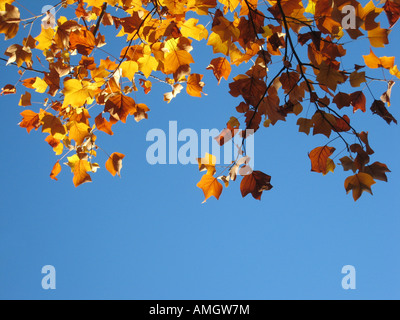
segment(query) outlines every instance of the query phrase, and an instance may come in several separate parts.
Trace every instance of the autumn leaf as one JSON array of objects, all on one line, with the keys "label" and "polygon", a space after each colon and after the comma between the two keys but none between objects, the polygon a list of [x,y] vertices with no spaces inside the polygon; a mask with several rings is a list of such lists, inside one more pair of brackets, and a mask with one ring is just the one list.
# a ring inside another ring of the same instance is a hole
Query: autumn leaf
[{"label": "autumn leaf", "polygon": [[28,107],[26,106],[31,106],[31,94],[29,92],[25,92],[25,94],[21,95],[20,102],[19,101],[19,106]]},{"label": "autumn leaf", "polygon": [[363,56],[365,62],[368,67],[372,69],[380,68],[381,67],[386,69],[390,69],[394,67],[395,59],[394,57],[384,57],[378,58],[375,54],[371,48],[369,56]]},{"label": "autumn leaf", "polygon": [[22,112],[21,115],[23,118],[23,119],[19,124],[20,127],[25,128],[26,128],[28,133],[30,133],[33,129],[37,130],[40,126],[40,123],[39,114],[36,113],[30,110],[26,110]]},{"label": "autumn leaf", "polygon": [[94,36],[90,31],[83,29],[82,30],[71,32],[70,36],[71,49],[74,50],[76,49],[79,53],[85,56],[87,56],[92,52],[96,45]]},{"label": "autumn leaf", "polygon": [[60,164],[59,161],[57,161],[52,170],[50,176],[51,179],[58,181],[58,178],[57,177],[60,173],[62,169]]},{"label": "autumn leaf", "polygon": [[215,174],[216,170],[215,168],[216,164],[216,157],[211,154],[207,153],[206,153],[204,158],[199,158],[197,159],[199,167],[199,171],[201,172],[206,170],[208,174],[212,176]]},{"label": "autumn leaf", "polygon": [[218,82],[219,85],[221,80],[224,77],[227,81],[231,72],[231,66],[229,62],[226,58],[222,57],[218,58],[216,58],[212,60],[210,64],[207,68],[207,70],[212,70]]},{"label": "autumn leaf", "polygon": [[63,107],[67,107],[69,104],[73,107],[80,107],[86,104],[91,104],[93,101],[98,89],[97,85],[86,81],[80,81],[76,79],[70,79],[64,82],[64,88],[63,92],[65,96],[63,104]]},{"label": "autumn leaf", "polygon": [[7,84],[9,85],[7,85],[1,89],[0,95],[6,95],[15,94],[17,91],[15,86],[13,85]]},{"label": "autumn leaf", "polygon": [[38,43],[36,46],[37,49],[42,50],[46,50],[52,45],[55,34],[55,33],[54,29],[50,28],[42,28],[42,30],[39,36],[38,35],[35,39]]},{"label": "autumn leaf", "polygon": [[77,187],[85,183],[92,182],[92,180],[88,172],[92,172],[92,168],[90,163],[85,159],[80,159],[78,155],[75,155],[71,157],[68,157],[68,166],[70,166],[72,171],[74,175],[73,180],[75,187]]},{"label": "autumn leaf", "polygon": [[345,82],[346,78],[342,73],[330,64],[326,64],[324,61],[319,67],[319,73],[317,76],[317,81],[321,84],[327,85],[331,90],[336,91],[337,85]]},{"label": "autumn leaf", "polygon": [[0,33],[6,34],[5,35],[5,40],[8,40],[14,38],[18,32],[19,28],[20,18],[20,13],[18,8],[13,6],[9,3],[5,3],[4,11],[0,11]]},{"label": "autumn leaf", "polygon": [[371,194],[372,196],[372,191],[371,186],[375,184],[376,183],[372,177],[368,174],[364,173],[359,173],[346,179],[345,184],[345,188],[348,194],[351,190],[353,193],[353,197],[356,202],[361,196],[362,196],[363,192],[367,192]]},{"label": "autumn leaf", "polygon": [[385,11],[387,15],[390,25],[391,29],[394,26],[400,17],[400,3],[391,0],[387,0],[383,8],[384,8]]},{"label": "autumn leaf", "polygon": [[267,175],[260,171],[253,171],[252,173],[243,177],[240,188],[242,196],[245,197],[250,193],[251,193],[255,200],[261,200],[261,198],[263,191],[269,191],[274,187],[270,184],[271,180],[271,177]]},{"label": "autumn leaf", "polygon": [[352,87],[360,87],[361,84],[366,82],[365,73],[366,72],[360,72],[354,71],[356,72],[351,73],[350,78],[350,82]]},{"label": "autumn leaf", "polygon": [[59,118],[49,113],[45,113],[40,119],[43,124],[42,127],[42,132],[51,134],[55,139],[62,140],[68,131],[66,129]]},{"label": "autumn leaf", "polygon": [[209,38],[208,37],[208,32],[206,28],[202,25],[197,23],[200,21],[198,19],[190,18],[182,25],[180,30],[183,36],[186,37],[190,37],[198,41]]},{"label": "autumn leaf", "polygon": [[179,67],[193,63],[194,63],[194,61],[190,53],[184,50],[179,50],[175,51],[175,50],[171,52],[166,54],[165,58],[164,67],[164,73],[167,74],[171,74],[175,73],[178,69]]},{"label": "autumn leaf", "polygon": [[9,64],[16,63],[18,67],[21,67],[24,62],[29,69],[32,65],[32,52],[30,48],[16,44],[14,44],[7,48],[5,55],[9,57],[8,62],[7,60],[7,65]]},{"label": "autumn leaf", "polygon": [[331,147],[323,146],[325,147],[319,147],[310,152],[309,157],[311,159],[312,165],[312,172],[323,173],[323,175],[329,174],[327,173],[330,171],[334,172],[335,166],[332,160],[333,159],[328,158],[337,150],[335,148]]},{"label": "autumn leaf", "polygon": [[201,81],[203,77],[203,75],[197,74],[192,74],[188,77],[187,84],[187,93],[192,96],[197,97],[201,97],[203,92],[202,91],[205,84]]},{"label": "autumn leaf", "polygon": [[310,119],[303,118],[299,118],[297,122],[297,125],[299,125],[299,132],[302,132],[308,135],[310,134],[311,128],[313,128],[314,124],[314,121]]},{"label": "autumn leaf", "polygon": [[118,94],[111,97],[107,100],[104,111],[109,112],[112,117],[125,123],[129,115],[133,115],[137,110],[135,101],[130,97],[126,96],[122,94]]},{"label": "autumn leaf", "polygon": [[368,32],[368,37],[372,46],[377,48],[381,47],[385,47],[385,45],[389,44],[389,42],[388,37],[391,31],[392,30],[385,29],[378,27]]},{"label": "autumn leaf", "polygon": [[328,139],[331,135],[333,129],[335,128],[336,120],[335,116],[332,115],[321,111],[322,112],[316,112],[312,119],[314,125],[313,128],[313,135],[322,134],[328,137]]},{"label": "autumn leaf", "polygon": [[217,178],[209,174],[205,174],[197,185],[203,192],[206,199],[202,202],[204,203],[211,197],[213,196],[218,200],[220,196],[222,193],[223,187],[221,183],[217,180]]},{"label": "autumn leaf", "polygon": [[366,98],[363,92],[362,91],[358,91],[353,93],[350,95],[351,103],[353,107],[354,114],[357,110],[361,110],[362,112],[366,112]]},{"label": "autumn leaf", "polygon": [[391,172],[385,164],[378,162],[376,162],[371,165],[364,168],[364,172],[368,174],[374,179],[386,182],[388,182],[388,179],[386,173],[390,173]]},{"label": "autumn leaf", "polygon": [[120,175],[121,177],[122,161],[125,157],[126,156],[120,153],[113,153],[109,158],[106,163],[106,168],[114,177],[117,173],[119,177]]},{"label": "autumn leaf", "polygon": [[102,131],[110,135],[111,135],[115,134],[112,132],[112,126],[116,121],[113,123],[112,121],[108,121],[104,118],[103,118],[102,114],[99,114],[95,119],[95,124],[98,130]]},{"label": "autumn leaf", "polygon": [[386,121],[389,125],[393,122],[397,125],[397,121],[394,117],[388,110],[385,106],[384,102],[380,100],[375,100],[372,105],[371,108],[372,113],[378,115]]},{"label": "autumn leaf", "polygon": [[85,123],[79,122],[81,123],[79,123],[75,121],[70,121],[72,122],[68,123],[67,128],[69,132],[69,137],[70,139],[75,141],[77,145],[77,146],[82,145],[83,141],[89,136],[91,128]]}]

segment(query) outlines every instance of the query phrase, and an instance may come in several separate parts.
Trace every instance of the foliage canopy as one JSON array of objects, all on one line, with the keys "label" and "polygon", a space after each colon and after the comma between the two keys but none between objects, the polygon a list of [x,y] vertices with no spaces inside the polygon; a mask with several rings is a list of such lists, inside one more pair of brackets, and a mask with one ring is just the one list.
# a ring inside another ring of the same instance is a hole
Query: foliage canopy
[{"label": "foliage canopy", "polygon": [[[267,127],[276,125],[291,115],[298,117],[297,124],[301,133],[326,136],[328,143],[309,152],[312,171],[325,175],[336,170],[334,159],[342,153],[348,153],[339,160],[343,169],[353,174],[345,180],[345,188],[357,201],[365,191],[371,193],[376,180],[387,181],[388,168],[384,163],[370,161],[374,152],[369,143],[367,131],[360,131],[353,127],[351,118],[366,112],[369,103],[371,111],[389,124],[398,122],[389,111],[391,92],[396,79],[400,76],[394,57],[378,57],[373,50],[389,45],[389,35],[400,16],[400,0],[381,1],[378,5],[371,1],[364,5],[354,0],[73,0],[65,0],[54,6],[58,20],[51,11],[29,17],[20,17],[24,8],[20,1],[0,0],[0,33],[4,34],[5,40],[12,40],[24,26],[24,41],[9,45],[5,53],[7,65],[17,65],[21,76],[18,86],[26,87],[26,92],[21,95],[19,105],[28,108],[21,113],[22,119],[19,125],[28,131],[39,130],[47,134],[46,140],[59,158],[49,176],[55,181],[62,168],[61,161],[67,157],[66,165],[72,170],[75,187],[91,181],[91,173],[95,173],[100,166],[95,160],[100,147],[98,135],[103,134],[113,135],[112,127],[132,116],[138,122],[148,118],[149,106],[130,97],[133,91],[143,90],[145,94],[151,94],[153,82],[162,82],[170,89],[163,97],[168,103],[185,88],[188,96],[203,97],[203,75],[191,71],[196,66],[191,52],[201,40],[212,46],[214,54],[207,69],[214,74],[217,82],[230,81],[234,68],[243,64],[249,67],[246,73],[233,76],[229,86],[231,95],[241,99],[236,109],[239,116],[230,118],[225,128],[216,139],[221,146],[231,140],[234,135],[241,135],[240,156],[222,172],[217,172],[214,156],[208,154],[199,161],[199,170],[206,172],[197,186],[203,190],[206,200],[213,196],[219,198],[225,185],[243,175],[240,187],[243,197],[249,194],[260,200],[263,192],[271,189],[271,177],[259,171],[249,171],[245,148],[248,135],[246,129],[259,130],[261,126]],[[357,65],[345,70],[342,62],[347,52],[347,42],[369,38],[371,50],[369,55],[363,56],[365,66]],[[120,175],[124,154],[114,153],[107,157],[105,167],[113,175]],[[121,37],[120,56],[108,54],[107,37]],[[387,89],[379,99],[375,98],[373,85],[378,81],[387,82]],[[43,107],[33,111],[31,98],[34,91],[43,95]],[[16,94],[17,85],[7,84],[0,94]],[[371,69],[382,69],[384,79],[369,76]],[[43,21],[40,34],[32,34],[32,24]],[[331,145],[335,142],[344,144],[345,151],[339,152]]]}]

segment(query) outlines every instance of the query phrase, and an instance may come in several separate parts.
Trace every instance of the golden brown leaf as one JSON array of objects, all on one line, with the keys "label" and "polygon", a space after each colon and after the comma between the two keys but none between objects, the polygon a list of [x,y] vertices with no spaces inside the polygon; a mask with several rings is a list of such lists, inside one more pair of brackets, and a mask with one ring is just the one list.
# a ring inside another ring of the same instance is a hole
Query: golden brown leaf
[{"label": "golden brown leaf", "polygon": [[109,158],[106,163],[106,168],[114,177],[117,173],[119,177],[120,175],[121,177],[122,161],[125,157],[126,156],[120,153],[113,153]]},{"label": "golden brown leaf", "polygon": [[372,177],[368,174],[364,173],[359,173],[346,179],[345,184],[345,188],[348,194],[351,190],[353,193],[353,197],[356,202],[361,196],[362,196],[363,192],[367,192],[371,194],[372,194],[372,190],[371,187],[376,183]]}]

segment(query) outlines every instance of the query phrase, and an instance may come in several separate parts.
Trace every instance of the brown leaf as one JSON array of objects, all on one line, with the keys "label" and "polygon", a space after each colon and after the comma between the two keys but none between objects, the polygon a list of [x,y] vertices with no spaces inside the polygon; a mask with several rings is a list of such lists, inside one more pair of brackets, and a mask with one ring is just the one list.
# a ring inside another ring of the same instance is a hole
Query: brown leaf
[{"label": "brown leaf", "polygon": [[370,175],[374,179],[386,182],[388,182],[388,177],[387,179],[386,173],[387,173],[391,172],[385,164],[379,162],[375,162],[375,163],[369,166],[367,166],[364,168],[364,172]]},{"label": "brown leaf", "polygon": [[3,88],[2,89],[0,93],[0,95],[7,95],[14,94],[16,93],[16,89],[14,85],[9,84],[7,85]]},{"label": "brown leaf", "polygon": [[260,171],[253,171],[252,173],[243,177],[240,188],[242,196],[246,197],[250,192],[256,200],[261,200],[261,198],[263,191],[267,191],[272,189],[274,187],[270,184],[271,180],[271,177],[267,175]]},{"label": "brown leaf", "polygon": [[20,18],[20,13],[18,8],[13,6],[6,2],[5,7],[5,11],[0,11],[0,33],[6,34],[5,35],[5,40],[8,40],[14,38],[18,32],[19,28]]},{"label": "brown leaf", "polygon": [[368,174],[364,173],[359,173],[346,179],[345,184],[345,188],[347,192],[353,191],[353,197],[356,202],[361,196],[363,192],[367,192],[371,194],[372,194],[371,186],[375,184],[376,183],[372,177]]},{"label": "brown leaf", "polygon": [[353,107],[354,114],[357,110],[361,110],[362,112],[366,112],[366,98],[363,92],[362,91],[358,91],[353,93],[350,95],[351,103]]},{"label": "brown leaf", "polygon": [[28,107],[26,106],[31,106],[31,94],[28,92],[24,92],[26,93],[22,95],[20,99],[19,106]]},{"label": "brown leaf", "polygon": [[371,110],[373,113],[378,115],[386,121],[389,125],[393,122],[397,125],[397,121],[394,117],[388,110],[385,106],[384,102],[380,100],[375,100],[371,107]]},{"label": "brown leaf", "polygon": [[391,29],[394,26],[400,17],[400,3],[391,0],[387,0],[383,8],[384,8],[385,11],[387,15]]}]

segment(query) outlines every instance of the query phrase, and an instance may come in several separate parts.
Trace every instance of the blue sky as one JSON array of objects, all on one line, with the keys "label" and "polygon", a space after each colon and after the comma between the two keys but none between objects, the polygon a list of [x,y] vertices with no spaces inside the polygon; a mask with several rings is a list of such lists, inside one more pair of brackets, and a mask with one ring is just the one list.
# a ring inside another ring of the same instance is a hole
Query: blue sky
[{"label": "blue sky", "polygon": [[[5,299],[324,299],[400,299],[399,217],[400,161],[399,127],[389,126],[379,117],[360,113],[351,119],[355,127],[370,132],[370,142],[376,153],[373,160],[387,163],[391,171],[388,184],[380,182],[373,186],[374,196],[365,195],[355,204],[351,195],[346,196],[343,184],[348,174],[338,167],[336,173],[325,176],[311,173],[307,152],[326,143],[325,137],[309,137],[299,132],[293,116],[285,123],[256,132],[255,168],[271,175],[274,189],[262,195],[262,201],[241,197],[238,181],[225,190],[218,202],[213,198],[203,205],[203,193],[195,186],[202,176],[195,165],[148,165],[145,152],[152,143],[146,141],[146,133],[153,128],[168,129],[168,121],[178,121],[178,129],[191,128],[199,132],[203,129],[222,128],[240,102],[228,94],[228,82],[223,79],[219,87],[211,71],[205,69],[211,59],[212,50],[203,43],[193,53],[197,65],[193,71],[204,74],[206,96],[200,99],[181,94],[169,104],[161,100],[167,88],[156,87],[147,97],[140,92],[133,98],[150,106],[149,119],[138,124],[131,118],[126,125],[115,126],[115,136],[99,135],[101,145],[108,153],[120,152],[126,155],[121,179],[112,177],[104,168],[105,155],[98,155],[102,170],[92,176],[94,182],[77,188],[73,187],[71,171],[65,166],[58,182],[50,181],[49,174],[56,160],[53,151],[44,141],[45,135],[38,132],[28,133],[17,125],[23,108],[18,106],[19,95],[26,90],[21,86],[17,95],[0,97],[2,116],[0,135],[2,149],[0,181],[0,298]],[[369,43],[362,41],[348,45],[349,54],[344,58],[346,65],[363,64],[362,56],[369,53]],[[41,268],[46,265],[54,265],[57,271],[57,290],[44,291],[41,286]],[[343,265],[354,265],[357,272],[357,289],[348,291],[341,289]],[[16,83],[19,77],[14,66],[5,67],[1,62],[1,87],[9,83]],[[378,55],[392,55],[400,50],[398,25],[390,36],[391,44],[385,51],[375,50]],[[394,86],[391,113],[399,117],[399,90]],[[23,1],[27,8],[40,13],[41,4]],[[15,42],[11,41],[0,43],[1,52]],[[384,91],[384,85],[377,87],[377,97]],[[338,140],[337,150],[343,148]],[[232,75],[239,73],[234,67]]]}]

